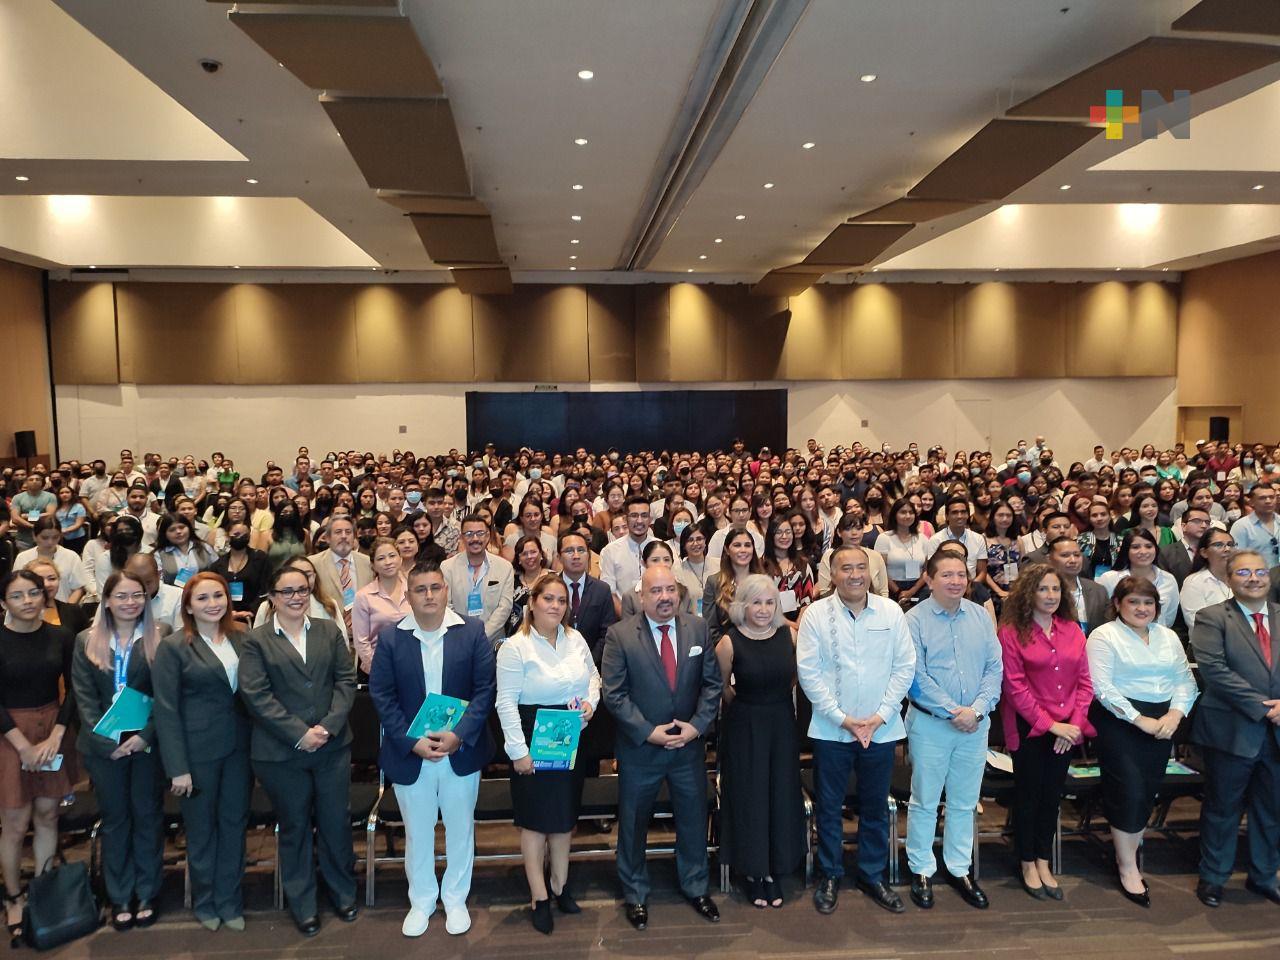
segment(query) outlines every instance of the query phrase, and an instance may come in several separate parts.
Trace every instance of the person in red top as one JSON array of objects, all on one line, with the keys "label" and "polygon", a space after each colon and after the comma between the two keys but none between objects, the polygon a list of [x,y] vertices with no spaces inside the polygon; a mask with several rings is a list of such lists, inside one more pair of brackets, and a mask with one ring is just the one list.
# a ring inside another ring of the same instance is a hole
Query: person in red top
[{"label": "person in red top", "polygon": [[1004,601],[998,634],[1003,656],[1003,700],[1001,714],[1006,741],[1013,758],[1014,793],[1013,830],[1025,889],[1033,898],[1062,900],[1063,894],[1051,871],[1051,848],[1058,821],[1061,792],[1073,748],[1095,732],[1087,719],[1093,695],[1084,635],[1078,623],[1071,596],[1053,567],[1038,563],[1023,571]]}]

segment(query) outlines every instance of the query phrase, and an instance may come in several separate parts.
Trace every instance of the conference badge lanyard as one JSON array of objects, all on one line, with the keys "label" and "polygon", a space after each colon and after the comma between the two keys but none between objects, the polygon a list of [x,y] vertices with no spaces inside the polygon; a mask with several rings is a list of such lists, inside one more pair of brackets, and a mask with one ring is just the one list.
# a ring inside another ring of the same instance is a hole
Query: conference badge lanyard
[{"label": "conference badge lanyard", "polygon": [[127,684],[127,674],[128,666],[135,640],[132,636],[127,645],[123,645],[118,635],[114,635],[115,642],[114,659],[114,690],[117,697]]},{"label": "conference badge lanyard", "polygon": [[487,559],[472,578],[467,601],[467,615],[473,617],[481,617],[483,613],[482,585],[488,573],[489,565]]}]

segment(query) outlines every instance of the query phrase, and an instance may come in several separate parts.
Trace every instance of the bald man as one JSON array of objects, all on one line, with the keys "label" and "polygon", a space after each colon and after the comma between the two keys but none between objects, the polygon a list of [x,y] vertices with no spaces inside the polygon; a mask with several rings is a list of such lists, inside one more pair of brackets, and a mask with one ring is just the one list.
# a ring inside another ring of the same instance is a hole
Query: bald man
[{"label": "bald man", "polygon": [[182,629],[181,608],[182,588],[161,582],[154,554],[138,553],[129,558],[125,565],[125,571],[143,583],[148,595],[153,617],[157,622],[166,624],[174,631]]}]

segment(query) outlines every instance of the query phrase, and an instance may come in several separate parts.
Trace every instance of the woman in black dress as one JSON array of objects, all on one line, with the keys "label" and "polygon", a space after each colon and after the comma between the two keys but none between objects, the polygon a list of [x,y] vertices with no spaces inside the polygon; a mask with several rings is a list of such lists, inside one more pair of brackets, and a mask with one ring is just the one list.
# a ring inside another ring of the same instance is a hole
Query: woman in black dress
[{"label": "woman in black dress", "polygon": [[[0,583],[5,616],[0,631],[0,792],[0,870],[3,874],[9,933],[15,940],[21,936],[22,911],[21,856],[28,826],[32,825],[35,871],[38,875],[57,852],[58,806],[78,779],[77,755],[66,733],[76,707],[69,679],[74,636],[65,630],[43,622],[47,590],[39,573],[26,570],[8,574]],[[58,756],[62,761],[58,770],[41,769],[58,763]]]},{"label": "woman in black dress", "polygon": [[722,674],[735,682],[725,685],[720,757],[722,784],[721,837],[720,854],[723,862],[742,873],[748,897],[757,908],[783,906],[783,894],[777,878],[796,869],[804,853],[803,823],[799,762],[799,741],[792,698],[796,669],[793,634],[781,610],[778,589],[769,576],[751,574],[739,581],[729,612],[733,625],[718,642],[716,651]]}]

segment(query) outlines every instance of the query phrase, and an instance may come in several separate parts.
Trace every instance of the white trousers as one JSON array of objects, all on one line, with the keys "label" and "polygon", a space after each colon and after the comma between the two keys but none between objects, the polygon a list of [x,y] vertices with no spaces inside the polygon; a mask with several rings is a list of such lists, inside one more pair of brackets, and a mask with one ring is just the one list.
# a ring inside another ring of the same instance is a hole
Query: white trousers
[{"label": "white trousers", "polygon": [[[464,906],[469,893],[474,865],[474,811],[478,795],[480,772],[460,777],[454,773],[448,759],[435,762],[424,760],[419,778],[412,784],[395,784],[394,788],[405,827],[405,863],[411,905],[429,916],[434,912],[439,898],[447,909]],[[439,819],[444,821],[446,861],[442,889],[437,880],[435,870],[435,827]]]}]

